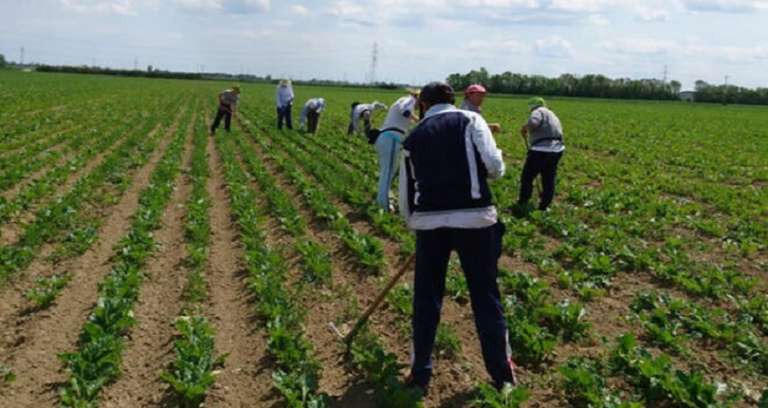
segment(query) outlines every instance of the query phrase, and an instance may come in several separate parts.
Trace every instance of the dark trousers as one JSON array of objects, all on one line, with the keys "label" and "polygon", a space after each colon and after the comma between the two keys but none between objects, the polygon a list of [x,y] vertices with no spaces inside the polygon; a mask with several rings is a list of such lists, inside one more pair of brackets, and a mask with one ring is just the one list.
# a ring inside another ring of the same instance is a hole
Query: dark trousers
[{"label": "dark trousers", "polygon": [[288,129],[293,129],[292,122],[292,107],[293,106],[289,105],[281,108],[277,107],[278,125],[278,129],[282,129],[284,122]]},{"label": "dark trousers", "polygon": [[221,122],[222,118],[224,118],[224,126],[226,131],[229,132],[231,128],[231,123],[232,115],[231,110],[225,107],[220,106],[218,110],[213,123],[211,127],[211,134],[215,134],[215,133]]},{"label": "dark trousers", "polygon": [[307,129],[308,133],[315,134],[317,131],[319,124],[319,122],[320,114],[314,111],[310,110],[307,114]]},{"label": "dark trousers", "polygon": [[558,166],[563,153],[553,153],[533,151],[529,151],[527,157],[522,173],[519,198],[519,205],[527,204],[531,198],[533,191],[533,184],[534,180],[538,175],[542,175],[542,184],[543,189],[540,199],[539,209],[543,211],[549,207],[553,200],[555,193],[556,178]]},{"label": "dark trousers", "polygon": [[413,378],[417,385],[428,386],[432,372],[432,353],[440,317],[448,263],[451,252],[457,250],[469,289],[476,327],[480,340],[485,366],[497,386],[513,381],[506,325],[497,281],[498,267],[497,263],[501,253],[501,243],[504,230],[503,223],[491,227],[479,229],[441,229],[417,232],[416,267],[414,287],[413,342],[414,350],[412,370]]},{"label": "dark trousers", "polygon": [[[364,131],[366,135],[370,131],[372,126],[371,122],[370,115],[365,115],[359,119],[363,120],[364,126]],[[353,122],[349,123],[347,135],[352,135],[355,131],[354,125]]]}]

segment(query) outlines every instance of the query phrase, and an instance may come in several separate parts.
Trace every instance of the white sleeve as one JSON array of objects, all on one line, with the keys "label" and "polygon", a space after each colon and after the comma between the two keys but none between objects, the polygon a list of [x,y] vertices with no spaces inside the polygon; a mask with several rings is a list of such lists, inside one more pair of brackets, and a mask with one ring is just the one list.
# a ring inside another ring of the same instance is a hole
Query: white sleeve
[{"label": "white sleeve", "polygon": [[471,137],[486,168],[489,174],[489,179],[497,179],[503,176],[505,171],[505,164],[503,160],[502,151],[497,146],[490,129],[485,120],[479,115],[473,113],[473,119],[469,126],[471,126]]},{"label": "white sleeve", "polygon": [[401,107],[400,114],[406,117],[410,117],[413,116],[416,103],[416,99],[412,97],[409,97]]}]

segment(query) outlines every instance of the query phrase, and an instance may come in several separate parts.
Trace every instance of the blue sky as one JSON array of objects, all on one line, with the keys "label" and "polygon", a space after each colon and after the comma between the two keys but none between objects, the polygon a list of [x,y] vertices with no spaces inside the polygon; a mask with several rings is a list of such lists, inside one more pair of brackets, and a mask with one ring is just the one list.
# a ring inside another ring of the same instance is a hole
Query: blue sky
[{"label": "blue sky", "polygon": [[17,61],[20,47],[25,46],[25,61],[132,68],[136,58],[140,67],[150,66],[173,70],[239,72],[307,79],[311,77],[363,81],[368,77],[373,42],[380,44],[377,79],[417,84],[483,66],[494,73],[506,71],[545,75],[602,73],[612,77],[661,78],[667,65],[670,79],[678,79],[689,89],[697,78],[720,84],[728,74],[731,82],[747,86],[768,86],[768,0],[421,0],[295,0],[0,0],[0,52]]}]

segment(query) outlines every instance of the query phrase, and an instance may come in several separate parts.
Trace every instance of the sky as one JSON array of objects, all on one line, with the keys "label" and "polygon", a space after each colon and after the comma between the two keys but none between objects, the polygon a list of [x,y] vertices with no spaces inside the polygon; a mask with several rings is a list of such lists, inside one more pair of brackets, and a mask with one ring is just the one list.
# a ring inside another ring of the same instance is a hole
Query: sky
[{"label": "sky", "polygon": [[25,62],[107,66],[115,68],[154,67],[167,70],[242,73],[299,79],[321,78],[362,82],[369,80],[374,43],[378,44],[377,80],[416,84],[445,78],[450,74],[485,67],[492,73],[510,72],[546,75],[601,73],[610,77],[645,78],[667,78],[682,81],[684,89],[691,89],[698,78],[714,84],[725,81],[749,87],[768,86],[768,0],[410,0],[0,0],[0,52],[9,60],[18,61],[23,46]]}]

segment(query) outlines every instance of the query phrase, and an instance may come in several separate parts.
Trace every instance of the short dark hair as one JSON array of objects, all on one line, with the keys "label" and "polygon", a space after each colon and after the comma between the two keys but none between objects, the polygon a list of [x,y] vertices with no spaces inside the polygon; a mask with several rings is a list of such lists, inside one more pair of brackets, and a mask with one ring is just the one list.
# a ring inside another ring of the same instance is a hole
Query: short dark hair
[{"label": "short dark hair", "polygon": [[442,104],[455,104],[455,94],[453,88],[448,84],[444,82],[432,82],[423,87],[420,94],[420,100],[431,105]]},{"label": "short dark hair", "polygon": [[354,102],[351,104],[351,108],[353,109],[357,107],[359,104],[360,106],[360,102]]}]

